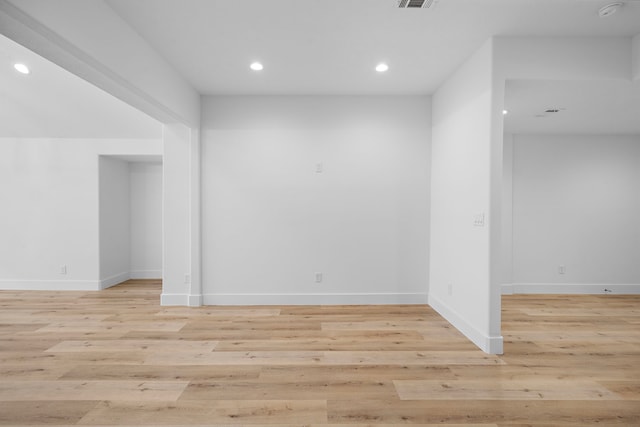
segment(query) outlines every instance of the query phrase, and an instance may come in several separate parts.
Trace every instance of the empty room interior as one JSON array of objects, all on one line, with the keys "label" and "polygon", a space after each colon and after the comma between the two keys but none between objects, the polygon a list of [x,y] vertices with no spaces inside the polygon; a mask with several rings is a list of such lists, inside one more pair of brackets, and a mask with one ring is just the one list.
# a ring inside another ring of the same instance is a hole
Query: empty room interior
[{"label": "empty room interior", "polygon": [[640,0],[565,0],[0,0],[0,425],[188,425],[315,426],[470,425],[486,427],[640,425],[640,27]]}]

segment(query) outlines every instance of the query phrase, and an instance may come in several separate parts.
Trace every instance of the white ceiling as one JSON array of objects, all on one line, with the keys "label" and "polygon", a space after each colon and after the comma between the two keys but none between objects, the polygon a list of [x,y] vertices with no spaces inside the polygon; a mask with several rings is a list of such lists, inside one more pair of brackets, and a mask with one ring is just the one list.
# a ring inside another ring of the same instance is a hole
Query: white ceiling
[{"label": "white ceiling", "polygon": [[[61,138],[162,138],[162,125],[148,116],[7,38],[0,34],[0,137],[11,137],[34,138],[38,137]],[[15,71],[13,67],[14,63],[23,63],[29,66],[32,71],[28,76]]]},{"label": "white ceiling", "polygon": [[[108,0],[108,4],[181,73],[202,94],[431,94],[452,71],[490,36],[522,35],[528,36],[630,36],[640,33],[640,2],[628,1],[620,12],[604,19],[598,17],[597,10],[610,0],[441,0],[432,9],[398,9],[394,0]],[[387,61],[391,69],[385,74],[377,74],[373,69],[379,61]],[[250,71],[248,65],[255,60],[263,61],[265,69],[259,73]]]},{"label": "white ceiling", "polygon": [[[394,7],[397,0],[106,0],[117,12],[203,94],[430,94],[465,59],[491,35],[595,36],[629,36],[640,33],[640,1],[629,1],[619,13],[605,19],[598,18],[597,10],[609,0],[442,0],[431,10],[401,10]],[[0,136],[39,137],[155,138],[161,137],[161,125],[156,121],[8,39],[0,35]],[[505,119],[505,130],[516,133],[640,133],[639,82],[542,82],[520,81],[507,84],[506,104],[511,112]],[[12,66],[19,61],[31,66],[33,73],[27,77],[16,73]],[[548,108],[567,108],[556,115],[538,119],[533,116]],[[263,61],[266,69],[259,73],[251,72],[248,66],[253,59]],[[375,73],[374,66],[380,61],[387,61],[391,68],[386,74]]]},{"label": "white ceiling", "polygon": [[[539,81],[524,80],[506,82],[505,105],[509,112],[504,119],[505,132],[511,133],[602,134],[640,134],[640,81],[634,82],[614,80],[590,81]],[[560,109],[558,113],[544,113],[549,109]]]}]

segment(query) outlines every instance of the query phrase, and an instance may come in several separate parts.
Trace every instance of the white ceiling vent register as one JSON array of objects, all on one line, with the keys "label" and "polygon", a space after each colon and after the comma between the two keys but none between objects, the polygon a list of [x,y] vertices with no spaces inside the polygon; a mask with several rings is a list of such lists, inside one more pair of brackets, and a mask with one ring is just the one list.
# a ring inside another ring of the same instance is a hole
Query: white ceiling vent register
[{"label": "white ceiling vent register", "polygon": [[429,8],[435,5],[439,0],[398,0],[398,8]]}]

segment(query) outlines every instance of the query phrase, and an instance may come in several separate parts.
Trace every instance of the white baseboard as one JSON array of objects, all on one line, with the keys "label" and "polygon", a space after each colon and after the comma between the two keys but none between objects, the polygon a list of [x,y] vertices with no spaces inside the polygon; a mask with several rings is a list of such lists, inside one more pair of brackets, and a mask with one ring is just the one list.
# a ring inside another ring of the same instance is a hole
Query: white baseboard
[{"label": "white baseboard", "polygon": [[130,272],[130,279],[162,279],[162,270],[134,270]]},{"label": "white baseboard", "polygon": [[432,295],[429,295],[428,302],[430,306],[483,351],[490,354],[503,354],[503,336],[494,337],[486,335],[477,329],[454,310],[447,306],[443,301]]},{"label": "white baseboard", "polygon": [[188,306],[193,307],[198,307],[203,305],[203,295],[199,294],[201,295],[188,295]]},{"label": "white baseboard", "polygon": [[46,291],[96,291],[101,290],[101,282],[96,280],[0,280],[0,290],[23,290]]},{"label": "white baseboard", "polygon": [[167,294],[163,293],[161,296],[161,306],[181,306],[198,307],[203,305],[203,295],[175,294]]},{"label": "white baseboard", "polygon": [[189,294],[171,294],[161,293],[161,306],[189,306]]},{"label": "white baseboard", "polygon": [[117,274],[100,280],[100,289],[106,289],[130,279],[130,275],[129,272],[124,272]]},{"label": "white baseboard", "polygon": [[99,291],[114,286],[132,278],[131,272],[123,272],[118,274],[98,280],[37,280],[7,279],[0,280],[0,290],[23,290],[46,291]]},{"label": "white baseboard", "polygon": [[364,293],[362,294],[207,294],[203,295],[203,301],[204,305],[360,305],[373,304],[377,305],[394,304],[427,304],[427,293]]},{"label": "white baseboard", "polygon": [[511,295],[514,293],[513,290],[513,284],[502,284],[501,287],[501,294],[504,295]]},{"label": "white baseboard", "polygon": [[602,284],[548,283],[516,283],[512,284],[506,284],[502,285],[502,295],[521,294],[587,294],[591,295],[598,294],[640,294],[640,284]]}]

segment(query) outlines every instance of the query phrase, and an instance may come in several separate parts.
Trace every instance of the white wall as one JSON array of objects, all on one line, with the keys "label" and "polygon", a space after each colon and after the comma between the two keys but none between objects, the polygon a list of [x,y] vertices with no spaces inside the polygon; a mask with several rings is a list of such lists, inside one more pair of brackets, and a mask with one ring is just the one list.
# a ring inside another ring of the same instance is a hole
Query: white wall
[{"label": "white wall", "polygon": [[632,38],[632,71],[633,77],[636,81],[640,80],[640,34],[638,34]]},{"label": "white wall", "polygon": [[513,138],[513,134],[504,134],[503,141],[503,163],[502,196],[502,213],[501,220],[502,226],[501,241],[501,252],[502,260],[500,280],[500,285],[509,285],[513,283]]},{"label": "white wall", "polygon": [[162,164],[158,163],[132,162],[129,166],[130,190],[130,222],[131,226],[130,243],[131,258],[130,263],[130,272],[131,278],[162,278]]},{"label": "white wall", "polygon": [[101,287],[108,287],[129,279],[130,263],[130,193],[129,165],[126,161],[106,156],[99,156],[99,250]]},{"label": "white wall", "polygon": [[[100,288],[99,256],[99,228],[98,213],[99,207],[98,158],[99,154],[162,154],[162,143],[157,140],[63,139],[32,139],[0,138],[0,198],[2,205],[0,212],[0,289],[41,289],[48,290],[79,289],[88,290]],[[67,267],[66,274],[59,274],[63,265]]]},{"label": "white wall", "polygon": [[181,124],[170,124],[163,127],[163,248],[163,290],[161,301],[162,305],[202,305],[202,294],[200,288],[200,266],[199,241],[200,237],[199,218],[200,211],[199,206],[200,193],[199,188],[200,177],[199,166],[199,133]]},{"label": "white wall", "polygon": [[[513,158],[513,252],[515,292],[590,292],[603,293],[604,286],[616,292],[640,291],[640,190],[640,136],[515,135]],[[565,266],[566,274],[559,274],[560,265]]]},{"label": "white wall", "polygon": [[[208,97],[203,99],[203,276],[205,304],[329,303],[426,303],[428,275],[430,132],[430,99],[426,97],[295,97]],[[316,283],[315,272],[323,273],[322,283]]]},{"label": "white wall", "polygon": [[[492,353],[500,353],[502,349],[502,339],[499,335],[499,321],[495,333],[491,316],[495,315],[490,308],[491,285],[490,278],[490,228],[494,219],[499,217],[499,212],[491,212],[491,200],[492,166],[501,171],[501,165],[492,165],[492,112],[493,108],[492,67],[492,42],[489,41],[468,60],[436,92],[433,99],[433,131],[431,197],[431,249],[429,303],[434,308],[482,349]],[[478,215],[484,216],[484,226],[473,225]],[[502,227],[498,221],[495,226]]]}]

